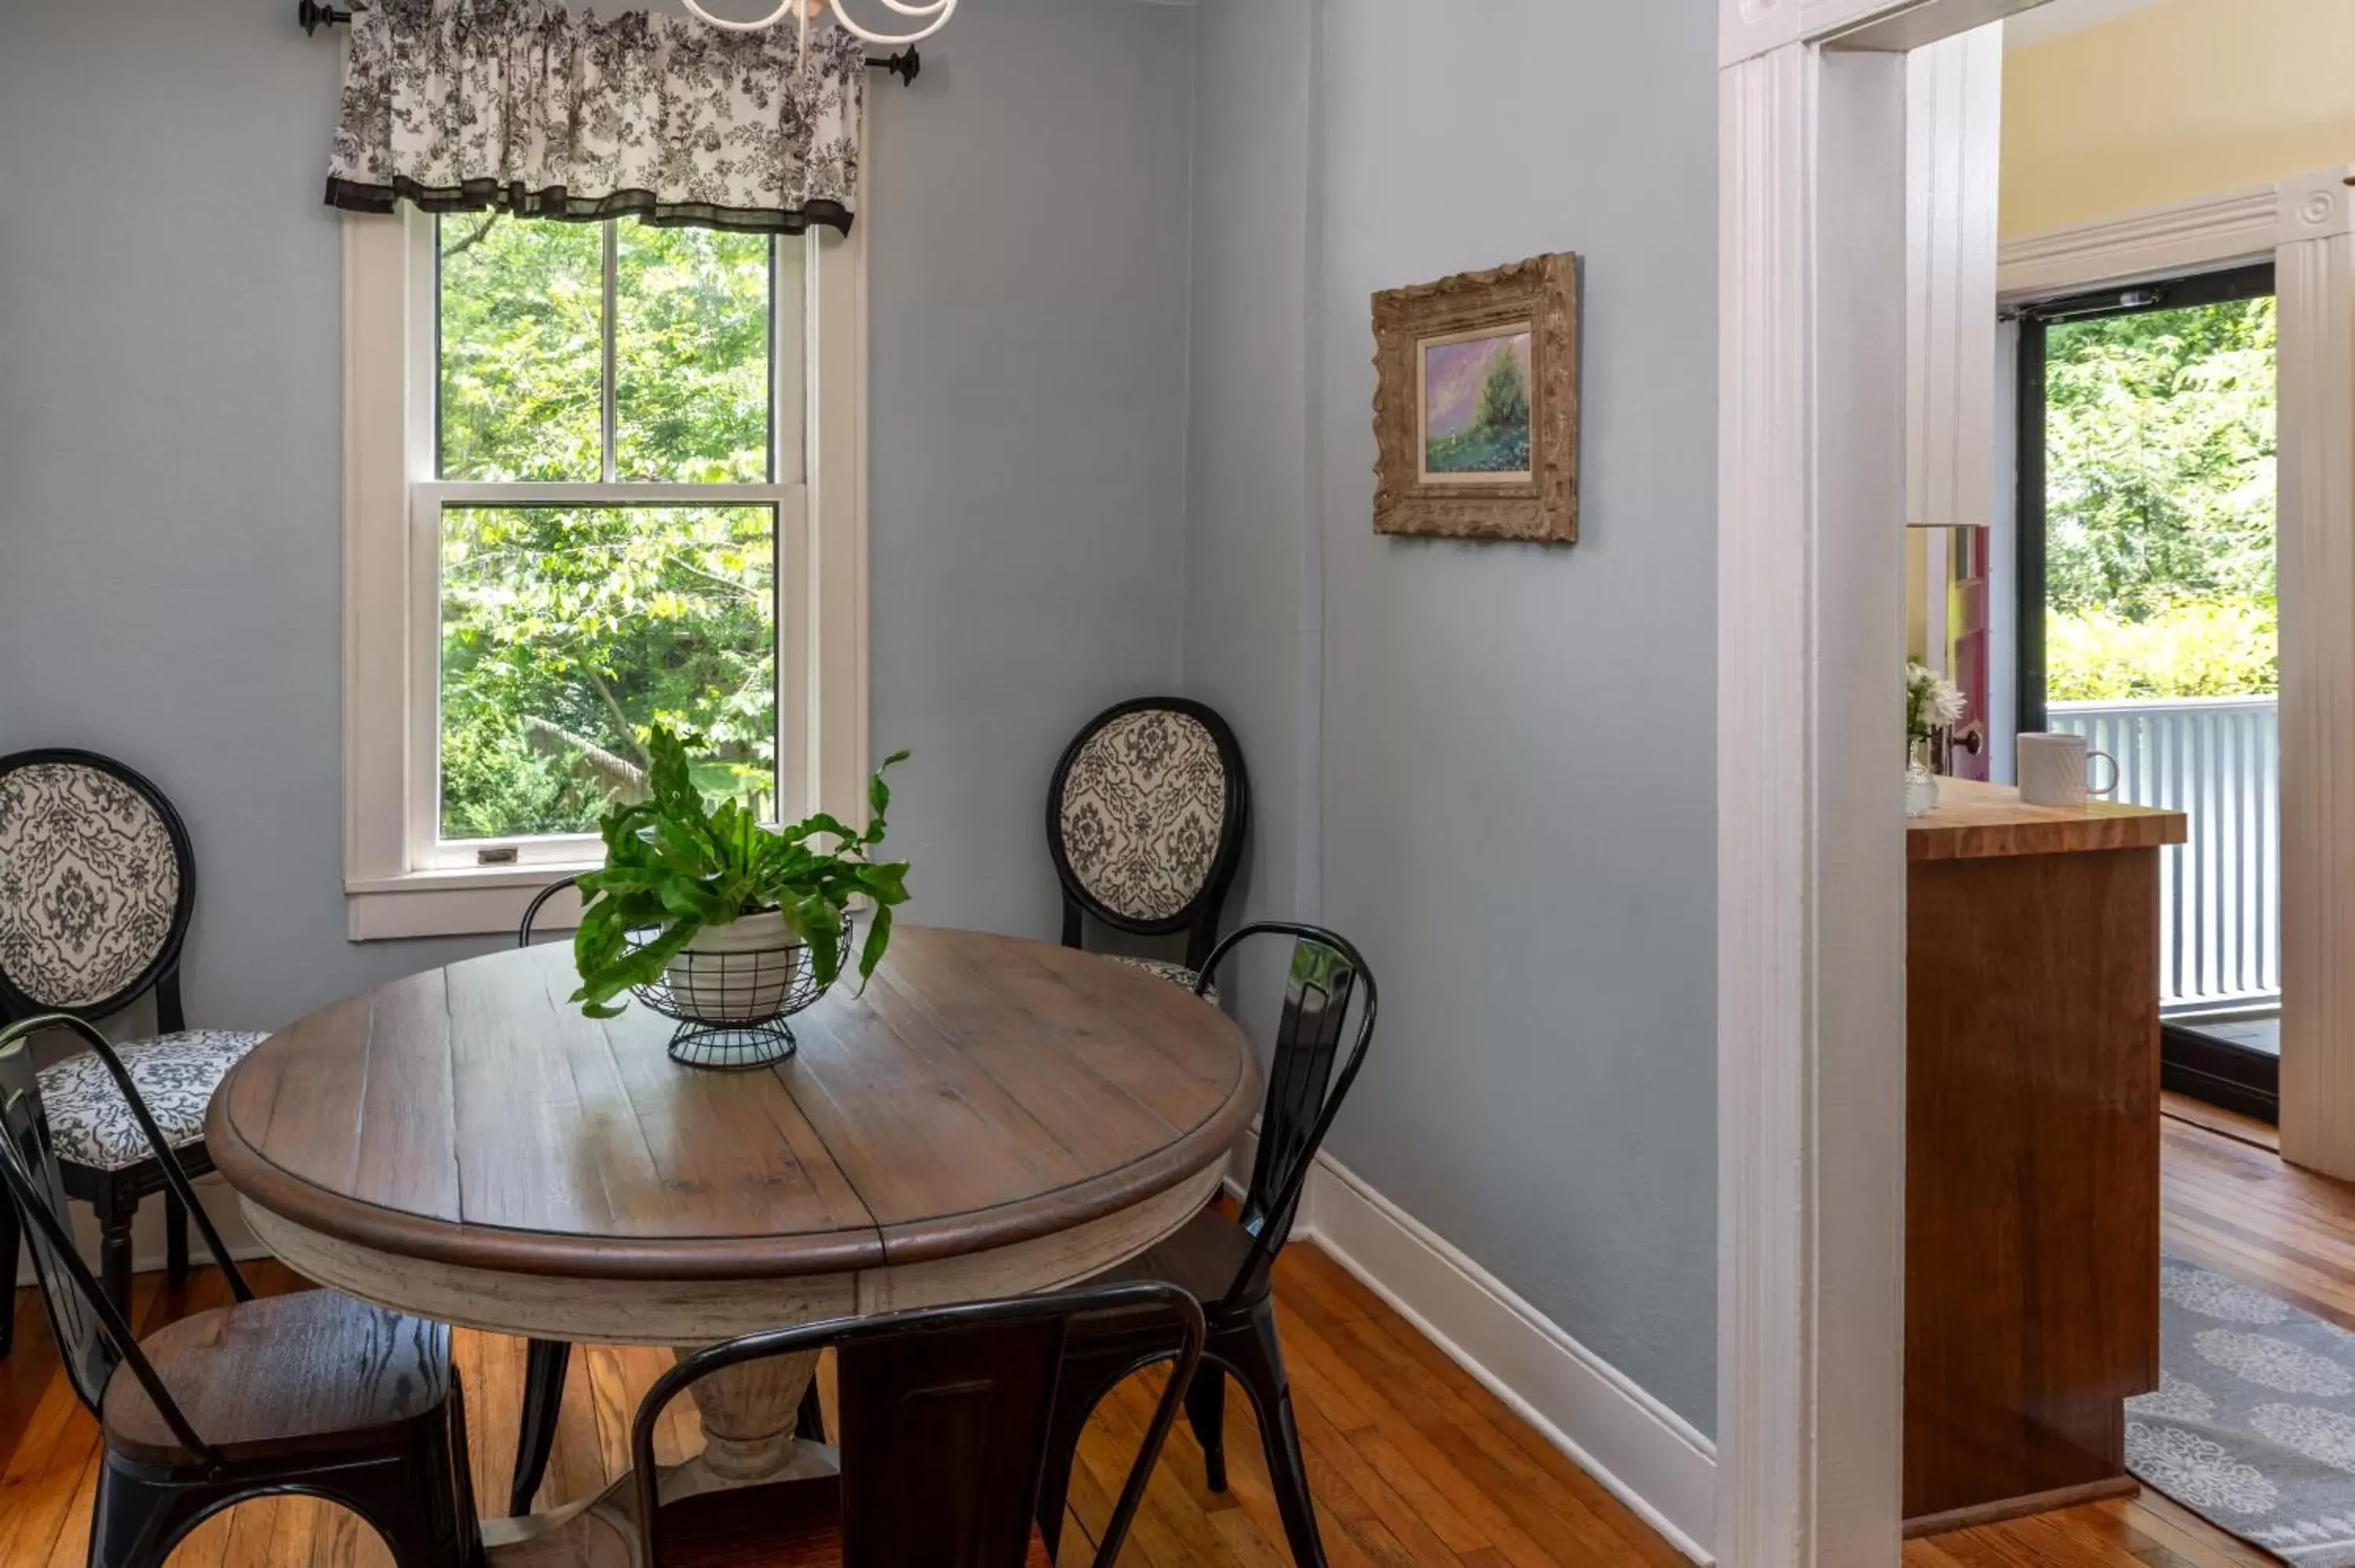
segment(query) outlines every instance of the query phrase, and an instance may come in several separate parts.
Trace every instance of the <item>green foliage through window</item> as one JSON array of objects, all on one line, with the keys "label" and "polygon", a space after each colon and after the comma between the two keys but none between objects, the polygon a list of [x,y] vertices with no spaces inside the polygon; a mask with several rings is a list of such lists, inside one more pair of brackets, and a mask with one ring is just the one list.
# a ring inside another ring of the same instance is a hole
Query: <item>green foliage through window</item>
[{"label": "green foliage through window", "polygon": [[[441,521],[441,834],[453,841],[592,832],[610,805],[645,798],[649,736],[659,725],[695,737],[695,783],[710,800],[741,799],[766,816],[777,810],[776,508],[703,493],[667,505],[537,503],[527,490],[512,502],[444,505]],[[773,258],[769,238],[700,230],[451,216],[441,224],[439,436],[442,478],[463,482],[746,484],[771,479]],[[606,436],[609,356],[612,440]]]},{"label": "green foliage through window", "polygon": [[2275,583],[2275,301],[2264,298],[2053,325],[2048,334],[2047,514],[2048,695],[2054,700],[2269,694],[2277,688]]}]

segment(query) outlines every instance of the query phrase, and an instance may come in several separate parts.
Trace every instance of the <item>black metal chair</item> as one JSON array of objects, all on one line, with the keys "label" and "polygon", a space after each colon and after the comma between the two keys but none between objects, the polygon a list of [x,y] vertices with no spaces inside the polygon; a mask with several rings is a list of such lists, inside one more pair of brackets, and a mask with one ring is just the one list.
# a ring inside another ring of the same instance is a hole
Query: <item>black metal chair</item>
[{"label": "black metal chair", "polygon": [[[449,1330],[322,1289],[258,1300],[232,1261],[124,1064],[93,1025],[63,1013],[37,1016],[0,1030],[0,1181],[27,1234],[50,1328],[75,1393],[101,1422],[103,1443],[88,1557],[92,1568],[158,1568],[186,1532],[216,1511],[250,1498],[289,1492],[315,1494],[357,1512],[386,1540],[398,1568],[474,1568],[484,1561],[469,1480],[462,1389],[451,1367]],[[72,1242],[68,1202],[27,1039],[47,1027],[75,1031],[115,1084],[171,1190],[186,1206],[229,1286],[235,1304],[183,1318],[144,1340],[92,1275]]]},{"label": "black metal chair", "polygon": [[[153,782],[121,763],[88,751],[45,748],[0,757],[0,1022],[52,1011],[97,1021],[154,991],[158,1034],[117,1047],[150,1112],[186,1168],[200,1175],[212,1169],[203,1140],[203,1120],[212,1093],[227,1071],[265,1036],[257,1033],[186,1029],[179,985],[180,959],[195,901],[195,869],[187,832],[178,814]],[[127,1313],[131,1288],[133,1223],[143,1199],[160,1191],[165,1195],[167,1266],[175,1281],[187,1271],[186,1213],[107,1070],[91,1054],[77,1054],[42,1070],[39,1080],[67,1195],[93,1205],[101,1234],[101,1276],[111,1301]],[[0,1261],[15,1277],[19,1238],[13,1213],[0,1213]],[[0,1314],[0,1356],[11,1349],[13,1315]]]},{"label": "black metal chair", "polygon": [[1212,708],[1185,698],[1151,697],[1124,702],[1091,719],[1060,757],[1050,780],[1046,818],[1050,849],[1063,894],[1062,943],[1082,948],[1085,915],[1134,936],[1187,936],[1185,962],[1110,955],[1191,989],[1216,943],[1221,907],[1239,868],[1251,813],[1248,779],[1239,744],[1231,727]]},{"label": "black metal chair", "polygon": [[[527,1344],[526,1375],[507,1513],[511,1516],[526,1515],[544,1479],[557,1437],[571,1348],[568,1341],[533,1339]],[[577,885],[578,876],[566,876],[549,884],[537,894],[527,907],[518,927],[517,947],[526,948],[533,944],[536,924],[545,906],[557,895]],[[797,1420],[797,1435],[816,1441],[825,1441],[824,1421],[815,1383],[805,1395]]]},{"label": "black metal chair", "polygon": [[[1032,1524],[1068,1344],[1085,1323],[1108,1315],[1154,1335],[1172,1374],[1096,1549],[1097,1568],[1113,1568],[1205,1344],[1201,1307],[1178,1286],[1132,1281],[1051,1294],[757,1333],[694,1354],[665,1375],[641,1403],[632,1432],[641,1563],[646,1568],[709,1568],[760,1563],[763,1568],[1049,1568],[1049,1547]],[[840,1477],[659,1503],[654,1436],[664,1410],[699,1379],[748,1361],[836,1350],[842,1436]]]},{"label": "black metal chair", "polygon": [[[1224,1380],[1231,1373],[1247,1393],[1257,1414],[1275,1498],[1295,1561],[1305,1567],[1325,1563],[1274,1317],[1271,1270],[1289,1234],[1313,1161],[1364,1060],[1375,1027],[1378,997],[1373,976],[1352,943],[1320,927],[1266,921],[1239,928],[1211,952],[1198,985],[1205,988],[1229,954],[1254,936],[1290,936],[1294,945],[1250,1184],[1236,1219],[1207,1209],[1168,1240],[1113,1272],[1109,1278],[1156,1278],[1181,1285],[1204,1301],[1209,1336],[1204,1365],[1186,1396],[1187,1414],[1205,1453],[1209,1488],[1225,1490]],[[1108,1320],[1073,1335],[1038,1520],[1051,1550],[1055,1543],[1080,1435],[1097,1402],[1125,1376],[1167,1351],[1148,1330]],[[1363,991],[1354,1038],[1345,1056],[1340,1050],[1354,991]]]}]

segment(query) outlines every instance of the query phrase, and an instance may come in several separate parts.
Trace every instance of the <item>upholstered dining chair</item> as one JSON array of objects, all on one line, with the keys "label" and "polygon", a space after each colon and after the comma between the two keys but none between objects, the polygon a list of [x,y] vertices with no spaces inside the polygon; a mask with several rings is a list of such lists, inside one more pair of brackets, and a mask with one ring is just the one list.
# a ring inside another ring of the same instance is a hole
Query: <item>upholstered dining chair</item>
[{"label": "upholstered dining chair", "polygon": [[[88,751],[45,748],[0,757],[0,1022],[53,1010],[89,1021],[107,1017],[153,992],[158,1033],[116,1048],[148,1109],[185,1168],[199,1175],[211,1169],[203,1140],[204,1118],[213,1091],[228,1070],[264,1037],[259,1033],[187,1029],[179,986],[180,959],[195,902],[195,870],[188,835],[176,811],[153,782],[118,761]],[[176,1281],[187,1270],[186,1212],[104,1065],[85,1052],[42,1069],[40,1086],[67,1195],[93,1205],[101,1232],[101,1277],[110,1299],[122,1310],[130,1299],[132,1225],[143,1199],[160,1191],[165,1197],[167,1266]],[[18,1253],[17,1225],[11,1213],[0,1213],[0,1257],[13,1279]],[[0,1313],[0,1356],[9,1351],[14,1317]]]},{"label": "upholstered dining chair", "polygon": [[[527,1342],[525,1384],[507,1511],[511,1517],[527,1514],[543,1481],[558,1434],[571,1347],[569,1341],[533,1340]],[[517,931],[517,948],[533,946],[538,922],[548,903],[577,885],[578,877],[569,875],[552,882],[537,893],[525,910]],[[797,1435],[815,1441],[825,1441],[825,1426],[815,1381],[805,1394],[797,1420]]]},{"label": "upholstered dining chair", "polygon": [[1249,783],[1240,747],[1231,727],[1212,708],[1185,698],[1148,697],[1120,704],[1092,719],[1069,746],[1052,773],[1047,807],[1047,837],[1063,895],[1062,941],[1066,947],[1082,948],[1085,916],[1128,934],[1149,936],[1186,935],[1185,961],[1106,955],[1192,988],[1217,938],[1220,911],[1239,867],[1250,818]]},{"label": "upholstered dining chair", "polygon": [[[1210,954],[1196,984],[1204,992],[1229,954],[1256,937],[1289,937],[1293,948],[1268,1077],[1253,1171],[1237,1217],[1206,1209],[1171,1237],[1104,1277],[1164,1280],[1182,1286],[1203,1301],[1209,1327],[1204,1363],[1186,1395],[1187,1413],[1205,1455],[1208,1486],[1225,1491],[1224,1383],[1232,1374],[1255,1409],[1275,1499],[1295,1561],[1304,1568],[1323,1568],[1323,1554],[1273,1311],[1272,1270],[1291,1231],[1310,1168],[1365,1058],[1377,1020],[1377,988],[1360,953],[1346,938],[1318,927],[1267,921],[1237,929]],[[1056,1542],[1080,1436],[1094,1406],[1124,1377],[1168,1351],[1149,1327],[1110,1319],[1082,1322],[1072,1334],[1037,1518],[1051,1552]],[[1360,993],[1354,1035],[1347,1030],[1353,993]]]},{"label": "upholstered dining chair", "polygon": [[[100,1422],[102,1439],[88,1560],[93,1568],[159,1568],[188,1531],[220,1509],[248,1499],[290,1492],[315,1494],[359,1514],[386,1540],[398,1568],[472,1568],[484,1562],[469,1479],[462,1388],[451,1367],[449,1329],[318,1289],[257,1300],[200,1204],[162,1126],[144,1104],[129,1067],[91,1024],[71,1014],[40,1014],[0,1029],[0,1186],[26,1230],[57,1351],[75,1394]],[[118,1091],[165,1185],[186,1206],[232,1293],[233,1304],[184,1317],[144,1340],[91,1274],[73,1243],[66,1192],[27,1039],[49,1027],[76,1032]]]},{"label": "upholstered dining chair", "polygon": [[[1068,1341],[1079,1323],[1111,1316],[1155,1336],[1171,1375],[1094,1552],[1097,1568],[1116,1563],[1154,1466],[1204,1350],[1201,1307],[1179,1287],[1133,1282],[757,1333],[697,1352],[659,1379],[639,1407],[632,1432],[641,1563],[647,1568],[1050,1568],[1049,1548],[1032,1523]],[[655,1437],[664,1409],[701,1378],[752,1361],[824,1350],[837,1352],[842,1444],[840,1477],[755,1493],[719,1493],[667,1504],[657,1500]]]}]

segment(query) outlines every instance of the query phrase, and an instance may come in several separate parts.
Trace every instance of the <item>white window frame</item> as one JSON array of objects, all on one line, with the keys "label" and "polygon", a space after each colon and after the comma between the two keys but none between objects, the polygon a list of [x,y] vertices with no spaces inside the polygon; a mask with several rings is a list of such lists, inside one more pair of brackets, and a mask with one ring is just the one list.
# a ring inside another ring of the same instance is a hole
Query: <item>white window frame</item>
[{"label": "white window frame", "polygon": [[[345,215],[345,882],[348,937],[354,940],[511,931],[538,888],[600,863],[597,841],[588,834],[494,842],[455,852],[440,842],[438,819],[440,516],[445,503],[770,505],[776,509],[780,811],[793,816],[817,808],[863,826],[868,751],[866,403],[866,223],[846,238],[825,229],[807,241],[780,238],[779,290],[800,285],[805,309],[778,312],[773,350],[776,417],[771,483],[744,485],[621,483],[519,486],[446,482],[435,473],[436,238],[434,218],[404,207],[398,216]],[[579,906],[569,895],[550,904],[542,919],[552,928],[570,923]],[[474,848],[512,843],[513,864],[474,864]]]}]

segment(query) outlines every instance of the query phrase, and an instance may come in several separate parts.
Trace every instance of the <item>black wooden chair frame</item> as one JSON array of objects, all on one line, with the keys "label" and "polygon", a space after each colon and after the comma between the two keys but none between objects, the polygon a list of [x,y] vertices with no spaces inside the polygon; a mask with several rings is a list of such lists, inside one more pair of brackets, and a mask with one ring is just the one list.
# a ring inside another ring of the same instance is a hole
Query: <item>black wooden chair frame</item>
[{"label": "black wooden chair frame", "polygon": [[[1327,949],[1340,959],[1340,980],[1322,989],[1311,1039],[1303,1037],[1306,1010],[1289,988],[1263,1112],[1256,1158],[1238,1222],[1252,1239],[1225,1290],[1203,1300],[1209,1329],[1203,1365],[1186,1395],[1187,1414],[1205,1453],[1208,1483],[1214,1492],[1224,1489],[1224,1379],[1233,1375],[1254,1406],[1282,1521],[1300,1568],[1321,1568],[1325,1562],[1273,1312],[1272,1269],[1291,1232],[1316,1158],[1362,1066],[1377,1022],[1379,988],[1357,947],[1331,930],[1295,922],[1268,921],[1241,927],[1218,945],[1197,977],[1197,994],[1207,992],[1225,959],[1252,938],[1273,935],[1294,938],[1295,970],[1304,943]],[[1068,1396],[1057,1408],[1055,1438],[1038,1521],[1051,1551],[1055,1546],[1079,1436],[1096,1404],[1118,1383],[1167,1351],[1146,1331],[1121,1329],[1076,1342],[1069,1351]],[[1337,1065],[1335,1056],[1354,991],[1363,995],[1354,1041]]]},{"label": "black wooden chair frame", "polygon": [[[1186,967],[1199,975],[1208,965],[1224,901],[1240,869],[1250,821],[1250,788],[1241,749],[1231,726],[1215,710],[1190,698],[1160,696],[1134,699],[1113,706],[1090,720],[1066,747],[1052,773],[1046,806],[1047,838],[1063,898],[1061,945],[1074,949],[1083,947],[1083,914],[1126,934],[1150,936],[1188,933]],[[1203,725],[1219,752],[1227,784],[1218,842],[1201,889],[1184,907],[1163,918],[1140,919],[1106,906],[1083,884],[1071,866],[1063,839],[1061,811],[1070,774],[1087,744],[1110,724],[1131,714],[1153,711],[1178,713]]]},{"label": "black wooden chair frame", "polygon": [[[137,792],[159,814],[177,861],[179,885],[170,928],[155,958],[126,987],[94,1003],[59,1009],[26,994],[0,969],[0,1023],[42,1014],[64,1015],[90,1022],[110,1016],[154,990],[158,1035],[179,1033],[186,1029],[179,980],[182,954],[195,904],[196,869],[191,841],[177,810],[149,779],[112,758],[77,748],[38,748],[0,757],[0,779],[24,767],[52,764],[86,768],[105,774]],[[151,1160],[108,1171],[61,1159],[59,1162],[68,1197],[91,1204],[101,1231],[102,1282],[119,1307],[128,1307],[132,1265],[132,1228],[142,1202],[159,1192],[166,1195],[166,1276],[176,1283],[187,1276],[189,1258],[185,1200],[172,1189],[158,1162]],[[0,1260],[13,1281],[22,1242],[13,1210],[0,1204]],[[181,1164],[192,1175],[207,1175],[214,1168],[200,1140],[177,1151]],[[0,1358],[13,1349],[14,1314],[0,1314]]]},{"label": "black wooden chair frame", "polygon": [[[1137,1362],[1171,1361],[1170,1378],[1096,1548],[1095,1568],[1111,1568],[1117,1562],[1156,1463],[1203,1358],[1206,1331],[1200,1303],[1178,1286],[1140,1281],[1071,1289],[1049,1294],[916,1310],[865,1319],[845,1319],[754,1333],[704,1350],[681,1361],[656,1382],[639,1405],[631,1434],[641,1564],[660,1568],[660,1515],[655,1443],[659,1420],[668,1405],[703,1378],[752,1361],[827,1350],[848,1351],[930,1337],[946,1337],[1023,1326],[1049,1326],[1103,1315],[1140,1321],[1157,1336],[1158,1352]],[[851,1454],[846,1465],[892,1463],[900,1456]],[[1035,1457],[1034,1479],[1053,1463],[1050,1453],[1041,1450]],[[1037,1505],[1027,1500],[1020,1509],[1026,1526]],[[1045,1391],[1051,1406],[1060,1408],[1053,1386]],[[1051,1421],[1041,1429],[1051,1442]]]},{"label": "black wooden chair frame", "polygon": [[[255,1497],[298,1493],[322,1498],[359,1514],[387,1542],[400,1568],[447,1568],[453,1546],[473,1565],[483,1562],[467,1470],[463,1390],[453,1376],[446,1406],[427,1418],[406,1448],[356,1454],[339,1449],[311,1462],[298,1458],[238,1459],[223,1454],[197,1430],[146,1354],[129,1319],[90,1270],[18,1140],[27,1139],[54,1172],[64,1169],[53,1155],[28,1060],[0,1075],[0,1171],[14,1213],[33,1226],[38,1240],[32,1250],[45,1310],[75,1392],[95,1417],[101,1414],[109,1382],[118,1369],[127,1369],[188,1457],[183,1465],[147,1464],[106,1446],[94,1506],[90,1558],[92,1568],[160,1568],[176,1543],[215,1512]],[[238,1303],[256,1298],[122,1062],[101,1031],[72,1012],[37,1014],[0,1030],[0,1071],[33,1033],[54,1027],[77,1033],[106,1067],[154,1150],[164,1181],[186,1207]],[[68,1288],[92,1312],[94,1334],[83,1337],[63,1318],[59,1294]],[[453,1478],[447,1496],[429,1483],[437,1472]]]}]

